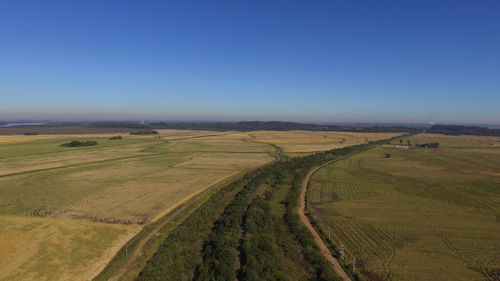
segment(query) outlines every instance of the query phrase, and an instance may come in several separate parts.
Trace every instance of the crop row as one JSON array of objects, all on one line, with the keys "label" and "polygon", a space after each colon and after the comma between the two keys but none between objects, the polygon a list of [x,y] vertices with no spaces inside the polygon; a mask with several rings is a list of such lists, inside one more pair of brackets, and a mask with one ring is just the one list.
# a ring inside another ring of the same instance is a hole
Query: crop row
[{"label": "crop row", "polygon": [[355,181],[356,180],[343,181],[334,179],[328,181],[324,180],[312,179],[310,187],[308,191],[308,196],[311,203],[332,202],[343,200],[348,200],[364,198],[368,196],[376,195],[375,191],[369,189],[364,183]]}]

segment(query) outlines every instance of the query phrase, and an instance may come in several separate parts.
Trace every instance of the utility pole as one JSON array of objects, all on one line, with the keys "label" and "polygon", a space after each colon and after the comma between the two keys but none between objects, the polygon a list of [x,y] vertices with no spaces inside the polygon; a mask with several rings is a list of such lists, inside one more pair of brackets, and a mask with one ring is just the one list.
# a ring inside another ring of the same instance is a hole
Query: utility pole
[{"label": "utility pole", "polygon": [[340,243],[340,258],[343,260],[345,256],[345,252],[343,243]]}]

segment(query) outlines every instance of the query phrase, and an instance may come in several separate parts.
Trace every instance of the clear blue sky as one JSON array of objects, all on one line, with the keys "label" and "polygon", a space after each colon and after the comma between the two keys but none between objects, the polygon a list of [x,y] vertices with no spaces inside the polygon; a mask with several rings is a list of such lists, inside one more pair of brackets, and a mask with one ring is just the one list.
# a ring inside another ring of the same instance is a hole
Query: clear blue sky
[{"label": "clear blue sky", "polygon": [[268,1],[169,1],[81,0],[44,1],[4,0],[0,2],[0,118],[23,118],[184,119],[336,121],[442,122],[500,123],[500,1],[442,1],[436,0],[354,1],[308,1],[304,0]]}]

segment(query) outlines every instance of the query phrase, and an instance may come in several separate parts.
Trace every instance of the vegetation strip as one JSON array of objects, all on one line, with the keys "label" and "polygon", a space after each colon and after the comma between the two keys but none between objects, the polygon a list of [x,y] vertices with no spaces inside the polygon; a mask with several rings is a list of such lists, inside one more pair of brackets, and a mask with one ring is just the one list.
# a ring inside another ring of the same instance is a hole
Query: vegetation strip
[{"label": "vegetation strip", "polygon": [[[307,170],[317,165],[331,161],[345,155],[360,151],[387,142],[383,140],[360,145],[333,150],[304,157],[281,160],[258,169],[248,174],[241,180],[229,185],[228,189],[235,190],[236,185],[240,190],[231,202],[225,207],[223,212],[214,224],[204,243],[201,257],[196,254],[196,250],[191,250],[191,260],[184,260],[180,266],[185,269],[178,278],[172,276],[175,271],[179,271],[179,265],[174,269],[170,263],[178,264],[179,255],[175,255],[183,247],[193,248],[185,244],[181,245],[177,244],[183,240],[190,240],[190,236],[196,235],[199,241],[201,232],[206,232],[201,228],[196,228],[201,222],[193,222],[197,218],[201,218],[207,210],[205,205],[190,216],[181,227],[167,238],[142,272],[138,280],[162,280],[167,277],[172,280],[192,280],[192,271],[195,267],[194,280],[227,280],[233,281],[239,278],[243,280],[276,280],[258,278],[248,273],[256,270],[249,268],[248,258],[252,253],[248,253],[249,245],[244,241],[244,257],[242,267],[243,276],[237,276],[238,249],[241,225],[247,223],[244,217],[247,203],[256,188],[269,178],[274,179],[267,183],[271,185],[281,185],[284,178],[294,178],[294,182],[286,199],[287,210],[284,217],[294,238],[301,244],[305,252],[304,256],[313,267],[316,280],[336,280],[336,276],[332,275],[329,263],[325,260],[310,234],[301,224],[297,213],[299,196],[302,182]],[[212,208],[223,203],[210,199],[206,204],[213,204]],[[256,208],[252,203],[248,210],[252,212]],[[187,233],[182,229],[189,229],[194,231]],[[175,248],[171,245],[175,240],[177,245]],[[199,264],[195,266],[197,259],[201,259]],[[262,202],[257,198],[254,202]],[[184,251],[183,255],[188,255]]]}]

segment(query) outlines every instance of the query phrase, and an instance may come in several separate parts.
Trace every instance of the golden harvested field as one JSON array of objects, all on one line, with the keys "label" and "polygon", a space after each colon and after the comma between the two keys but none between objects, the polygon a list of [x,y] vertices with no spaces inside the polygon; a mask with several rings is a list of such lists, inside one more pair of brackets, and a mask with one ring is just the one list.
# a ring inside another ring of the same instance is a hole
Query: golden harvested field
[{"label": "golden harvested field", "polygon": [[357,258],[359,267],[363,265],[366,275],[373,280],[429,281],[453,280],[460,281],[498,280],[500,269],[500,156],[500,137],[448,136],[433,134],[421,134],[404,139],[404,144],[409,139],[411,144],[439,142],[439,148],[414,148],[405,150],[394,148],[399,141],[358,154],[320,169],[313,177],[308,196],[313,210],[324,229],[331,232],[337,245],[341,243]]},{"label": "golden harvested field", "polygon": [[[287,152],[311,152],[388,137],[394,134],[377,134],[293,131],[289,132],[221,132],[174,130],[159,130],[159,135],[132,136],[124,133],[17,136],[0,136],[0,280],[86,280],[98,273],[118,249],[145,225],[154,221],[194,195],[235,174],[267,163],[275,159],[278,145]],[[73,140],[90,140],[98,142],[97,146],[75,147],[64,147],[60,145]],[[114,135],[123,135],[122,140],[107,140]]]},{"label": "golden harvested field", "polygon": [[105,266],[107,260],[111,259],[123,243],[128,240],[140,230],[140,226],[96,223],[81,220],[46,218],[35,218],[16,216],[0,216],[0,280],[4,281],[19,280],[89,280]]},{"label": "golden harvested field", "polygon": [[319,132],[297,131],[274,132],[264,131],[250,132],[248,136],[252,137],[254,142],[268,143],[276,145],[282,148],[287,155],[294,156],[303,156],[311,154],[315,152],[324,151],[351,145],[361,144],[366,142],[389,138],[400,135],[402,133],[367,133],[345,132]]}]

